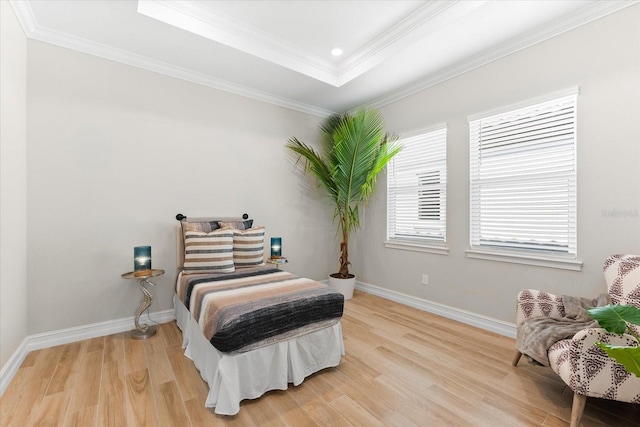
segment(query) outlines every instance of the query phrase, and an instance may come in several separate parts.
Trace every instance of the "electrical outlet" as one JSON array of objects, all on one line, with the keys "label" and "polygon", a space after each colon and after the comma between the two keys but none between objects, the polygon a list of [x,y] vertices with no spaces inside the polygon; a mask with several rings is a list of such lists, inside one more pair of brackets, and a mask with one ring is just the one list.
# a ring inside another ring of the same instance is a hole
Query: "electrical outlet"
[{"label": "electrical outlet", "polygon": [[424,285],[428,285],[429,283],[428,275],[427,274],[423,274],[422,277],[422,284]]}]

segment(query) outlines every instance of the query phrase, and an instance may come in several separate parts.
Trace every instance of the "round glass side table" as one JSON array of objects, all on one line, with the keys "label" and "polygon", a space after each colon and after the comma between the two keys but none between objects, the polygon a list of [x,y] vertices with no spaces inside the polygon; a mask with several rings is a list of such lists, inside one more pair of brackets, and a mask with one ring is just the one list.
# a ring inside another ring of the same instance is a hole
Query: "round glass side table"
[{"label": "round glass side table", "polygon": [[150,278],[163,275],[165,271],[161,269],[152,269],[150,274],[136,276],[134,272],[130,272],[120,275],[124,279],[137,280],[140,289],[143,295],[143,298],[136,312],[135,323],[136,330],[132,331],[132,339],[146,339],[151,337],[156,334],[156,329],[155,325],[140,324],[140,317],[151,305],[153,301],[153,297],[150,291],[145,286],[146,284],[154,286],[156,285],[151,281]]}]

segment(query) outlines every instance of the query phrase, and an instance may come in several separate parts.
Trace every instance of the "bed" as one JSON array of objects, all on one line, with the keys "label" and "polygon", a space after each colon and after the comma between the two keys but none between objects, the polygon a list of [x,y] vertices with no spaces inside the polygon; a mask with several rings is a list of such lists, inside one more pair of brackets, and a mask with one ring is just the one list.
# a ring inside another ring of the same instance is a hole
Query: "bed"
[{"label": "bed", "polygon": [[187,218],[179,214],[175,217],[181,222],[177,232],[178,272],[174,302],[176,322],[183,334],[183,345],[185,356],[191,359],[210,389],[204,405],[220,415],[233,415],[238,414],[241,400],[258,398],[270,390],[286,390],[290,383],[296,386],[302,383],[307,376],[326,368],[338,366],[344,353],[341,324],[344,297],[326,285],[264,264],[264,227],[255,227],[245,214],[242,218]]}]

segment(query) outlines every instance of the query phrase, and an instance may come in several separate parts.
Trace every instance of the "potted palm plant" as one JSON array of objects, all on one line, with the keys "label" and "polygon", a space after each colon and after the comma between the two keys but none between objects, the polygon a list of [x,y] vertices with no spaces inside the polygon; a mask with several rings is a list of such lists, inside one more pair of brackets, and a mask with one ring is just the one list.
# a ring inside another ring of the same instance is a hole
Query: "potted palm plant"
[{"label": "potted palm plant", "polygon": [[330,275],[329,281],[331,286],[342,293],[346,299],[352,298],[355,282],[355,276],[349,272],[349,259],[348,244],[350,234],[360,226],[359,209],[368,199],[374,191],[377,176],[392,158],[401,149],[396,136],[391,136],[386,133],[383,119],[380,113],[373,109],[361,108],[352,114],[340,114],[329,117],[320,127],[321,135],[321,144],[319,152],[294,137],[289,140],[286,147],[298,155],[297,160],[304,159],[304,170],[316,180],[318,186],[323,189],[334,206],[334,221],[337,221],[341,237],[340,250],[340,267],[338,272]]}]

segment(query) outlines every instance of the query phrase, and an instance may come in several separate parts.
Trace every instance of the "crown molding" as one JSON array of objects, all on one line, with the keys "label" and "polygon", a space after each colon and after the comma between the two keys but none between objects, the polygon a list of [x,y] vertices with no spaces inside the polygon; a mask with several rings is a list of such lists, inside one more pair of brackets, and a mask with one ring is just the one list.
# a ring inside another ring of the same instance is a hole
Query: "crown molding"
[{"label": "crown molding", "polygon": [[368,105],[374,108],[379,108],[429,88],[450,79],[519,51],[527,48],[584,25],[630,6],[640,3],[640,0],[629,1],[625,0],[613,0],[609,1],[599,1],[584,8],[578,13],[573,15],[570,19],[563,18],[514,39],[509,43],[463,60],[428,78],[408,87],[371,101]]},{"label": "crown molding", "polygon": [[33,12],[29,3],[25,1],[21,1],[11,0],[10,3],[27,37],[35,31],[37,24]]},{"label": "crown molding", "polygon": [[483,0],[452,0],[445,2],[428,2],[398,24],[379,36],[345,59],[340,63],[338,73],[340,85],[344,84],[361,75],[415,42],[419,38],[428,35],[447,23],[452,21],[487,2]]},{"label": "crown molding", "polygon": [[313,78],[336,87],[340,87],[361,75],[416,41],[418,37],[439,27],[442,23],[455,18],[476,8],[486,2],[482,0],[469,1],[427,2],[407,17],[338,63],[331,61],[263,31],[211,9],[204,3],[191,0],[139,0],[137,11],[146,16],[234,48]]},{"label": "crown molding", "polygon": [[321,117],[327,117],[335,113],[332,111],[247,87],[170,64],[82,38],[44,28],[38,24],[28,3],[24,1],[12,1],[11,3],[28,38],[44,42],[121,63],[216,89],[263,102]]},{"label": "crown molding", "polygon": [[335,65],[330,61],[316,55],[311,54],[284,40],[278,38],[258,29],[208,8],[205,3],[189,0],[139,0],[137,10],[141,14],[181,29],[245,52],[332,85],[337,86],[338,78]]},{"label": "crown molding", "polygon": [[[328,117],[336,112],[237,84],[170,64],[77,37],[43,28],[37,22],[31,9],[29,2],[11,0],[11,4],[28,38],[37,40],[144,69],[245,97],[320,117]],[[415,84],[395,91],[366,103],[368,107],[377,108],[392,103],[508,55],[519,51],[610,14],[639,3],[640,1],[611,0],[595,2],[574,15],[569,19],[561,19],[515,39],[511,42],[459,62],[434,75]],[[423,8],[420,13],[428,14],[431,18],[447,12],[449,8],[430,9],[430,14]],[[372,46],[367,46],[367,50],[373,52],[384,43],[379,41]],[[412,20],[403,23],[396,30],[401,33],[403,26],[409,26]],[[386,43],[393,43],[393,37],[390,32]],[[414,19],[418,19],[419,12]]]}]

